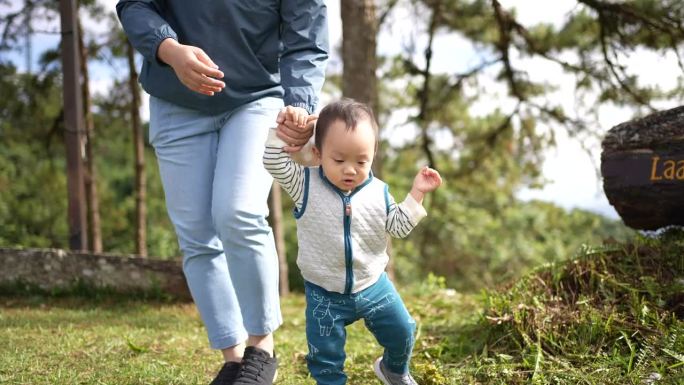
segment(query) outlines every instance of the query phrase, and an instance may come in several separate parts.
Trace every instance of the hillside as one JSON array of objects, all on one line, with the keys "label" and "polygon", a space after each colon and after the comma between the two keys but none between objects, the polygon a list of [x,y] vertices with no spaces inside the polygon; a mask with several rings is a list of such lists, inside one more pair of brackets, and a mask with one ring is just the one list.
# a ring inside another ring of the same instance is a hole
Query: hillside
[{"label": "hillside", "polygon": [[486,295],[481,321],[474,329],[478,338],[470,357],[455,356],[457,377],[473,382],[492,384],[544,383],[557,384],[684,384],[684,233],[674,230],[657,239],[642,238],[631,244],[611,244],[598,248],[584,247],[573,260],[554,266],[544,266],[512,285]]}]

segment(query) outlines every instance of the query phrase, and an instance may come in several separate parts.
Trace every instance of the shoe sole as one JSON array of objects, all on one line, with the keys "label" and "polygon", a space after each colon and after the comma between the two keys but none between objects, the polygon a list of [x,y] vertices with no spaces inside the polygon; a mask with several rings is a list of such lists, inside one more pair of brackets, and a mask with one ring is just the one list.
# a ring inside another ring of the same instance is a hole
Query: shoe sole
[{"label": "shoe sole", "polygon": [[384,385],[392,385],[387,379],[382,372],[381,367],[380,369],[380,364],[382,360],[382,356],[374,362],[373,366],[374,372],[376,376]]}]

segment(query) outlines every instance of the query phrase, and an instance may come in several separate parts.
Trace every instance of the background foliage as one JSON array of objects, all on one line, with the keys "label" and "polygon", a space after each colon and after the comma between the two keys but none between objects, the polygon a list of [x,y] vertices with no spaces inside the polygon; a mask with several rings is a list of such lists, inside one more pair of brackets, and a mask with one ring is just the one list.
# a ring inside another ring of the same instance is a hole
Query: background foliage
[{"label": "background foliage", "polygon": [[[429,43],[406,46],[404,52],[378,58],[379,118],[382,128],[388,128],[394,111],[408,116],[398,127],[409,140],[398,144],[386,132],[382,146],[382,174],[397,199],[404,197],[419,166],[430,163],[442,173],[446,184],[425,201],[430,215],[408,239],[392,242],[397,277],[405,282],[423,279],[432,271],[446,277],[449,286],[473,291],[520,275],[536,265],[565,258],[585,243],[600,244],[604,238],[627,239],[634,234],[619,223],[583,210],[565,210],[550,203],[516,199],[519,189],[543,185],[541,167],[545,150],[555,145],[554,131],[563,130],[578,141],[603,133],[595,117],[600,106],[629,106],[635,115],[648,113],[664,103],[682,100],[681,75],[666,89],[644,82],[623,63],[641,52],[651,52],[678,60],[684,34],[682,24],[683,7],[680,1],[633,0],[618,1],[580,0],[561,24],[521,25],[514,9],[492,0],[389,0],[375,2],[385,31],[399,21],[396,12],[408,9],[416,29],[415,40]],[[0,246],[67,247],[66,194],[59,52],[54,50],[43,53],[40,69],[20,73],[12,62],[0,55]],[[83,1],[81,15],[108,26],[106,33],[85,30],[90,65],[109,66],[116,81],[108,92],[93,98],[94,138],[104,248],[106,252],[131,253],[134,249],[133,147],[127,110],[131,97],[126,85],[127,74],[120,26],[98,1]],[[177,243],[166,213],[153,150],[147,145],[148,253],[156,258],[179,258]],[[465,38],[479,54],[480,62],[465,72],[436,72],[428,63],[438,47],[431,44],[435,35]],[[560,85],[529,72],[525,64],[533,59],[547,62],[574,78],[576,106],[573,111],[554,93]],[[32,33],[26,8],[15,13],[0,14],[0,25],[3,31],[0,53],[21,50],[24,37]],[[293,217],[284,215],[292,287],[302,287],[295,265],[296,247]],[[29,1],[34,21],[54,22],[57,15],[52,1]],[[341,87],[339,73],[329,73],[326,92],[337,96]],[[505,99],[495,98],[488,88],[493,80],[505,94]],[[284,198],[284,211],[289,214],[291,203]],[[483,113],[481,107],[484,102],[491,107]]]}]

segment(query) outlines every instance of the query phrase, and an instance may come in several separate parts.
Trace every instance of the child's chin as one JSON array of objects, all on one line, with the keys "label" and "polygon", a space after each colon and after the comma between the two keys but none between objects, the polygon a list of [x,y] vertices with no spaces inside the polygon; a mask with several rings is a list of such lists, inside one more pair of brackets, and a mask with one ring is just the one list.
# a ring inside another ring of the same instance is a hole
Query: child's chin
[{"label": "child's chin", "polygon": [[351,184],[338,184],[337,187],[341,190],[346,191],[350,191],[357,187],[357,184],[353,183]]}]

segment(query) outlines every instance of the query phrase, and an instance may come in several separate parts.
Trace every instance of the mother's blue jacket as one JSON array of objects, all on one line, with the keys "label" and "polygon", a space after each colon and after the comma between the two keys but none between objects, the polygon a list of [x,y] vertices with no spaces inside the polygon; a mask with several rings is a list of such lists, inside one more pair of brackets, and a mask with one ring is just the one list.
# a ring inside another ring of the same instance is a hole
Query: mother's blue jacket
[{"label": "mother's blue jacket", "polygon": [[[213,114],[222,113],[254,100],[270,96],[283,98],[285,105],[301,106],[312,113],[316,107],[318,96],[324,80],[324,73],[329,51],[327,21],[327,9],[324,0],[120,0],[116,6],[117,14],[134,48],[140,52],[144,59],[140,77],[143,88],[150,94],[179,105]],[[157,48],[166,37],[176,39],[179,43],[199,47],[216,63],[224,74],[225,90],[212,96],[207,96],[189,90],[177,78],[172,68],[157,58]]]}]

